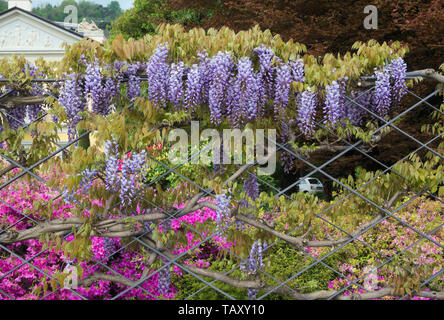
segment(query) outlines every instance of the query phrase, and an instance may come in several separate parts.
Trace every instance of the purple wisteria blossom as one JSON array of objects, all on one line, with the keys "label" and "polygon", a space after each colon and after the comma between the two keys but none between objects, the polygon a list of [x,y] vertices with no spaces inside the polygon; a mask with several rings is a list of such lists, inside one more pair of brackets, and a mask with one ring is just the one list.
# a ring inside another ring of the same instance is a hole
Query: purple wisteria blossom
[{"label": "purple wisteria blossom", "polygon": [[[259,241],[255,241],[252,246],[249,256],[248,260],[242,262],[240,266],[241,270],[249,274],[256,274],[259,268],[263,268],[265,266],[263,262],[263,252],[266,247],[266,243],[263,244]],[[249,299],[255,300],[258,290],[249,288],[247,289]]]},{"label": "purple wisteria blossom", "polygon": [[115,192],[119,189],[117,187],[119,179],[118,175],[119,169],[119,163],[118,159],[119,155],[118,150],[117,143],[113,137],[113,141],[106,141],[104,149],[105,157],[105,185],[107,190]]},{"label": "purple wisteria blossom", "polygon": [[79,184],[79,189],[82,194],[87,194],[90,188],[92,187],[95,176],[96,178],[100,170],[95,169],[85,168],[80,174],[82,178]]},{"label": "purple wisteria blossom", "polygon": [[216,207],[216,222],[217,224],[216,233],[218,233],[222,232],[226,222],[227,221],[230,209],[229,210],[230,200],[231,196],[227,196],[224,194],[219,194],[215,196],[216,203],[215,201]]},{"label": "purple wisteria blossom", "polygon": [[109,238],[107,237],[103,239],[104,253],[107,259],[108,259],[118,250],[118,246],[114,239],[115,238]]},{"label": "purple wisteria blossom", "polygon": [[301,131],[304,135],[308,135],[313,131],[314,127],[314,120],[316,111],[317,99],[317,95],[309,86],[308,89],[304,91],[301,95],[300,102],[298,106],[298,124]]},{"label": "purple wisteria blossom", "polygon": [[132,100],[140,96],[141,94],[141,85],[140,76],[138,75],[139,71],[140,70],[145,66],[139,62],[136,63],[127,65],[127,69],[125,73],[126,77],[128,78],[127,89],[127,97]]},{"label": "purple wisteria blossom", "polygon": [[254,72],[251,60],[246,57],[239,59],[237,69],[238,73],[232,87],[232,95],[230,115],[233,125],[240,126],[244,125],[244,119],[248,121],[253,119],[257,116],[260,93],[260,79]]},{"label": "purple wisteria blossom", "polygon": [[392,81],[393,79],[392,92],[392,97],[395,102],[399,104],[402,98],[407,92],[407,86],[405,82],[407,69],[407,65],[401,57],[393,60],[388,67],[390,74]]},{"label": "purple wisteria blossom", "polygon": [[250,177],[246,180],[245,180],[243,188],[248,196],[253,200],[254,200],[259,197],[259,190],[257,178],[255,175],[250,175]]},{"label": "purple wisteria blossom", "polygon": [[6,118],[11,129],[16,131],[19,127],[23,127],[25,123],[25,120],[27,112],[27,108],[28,107],[24,106],[22,107],[14,108],[7,111],[6,114]]},{"label": "purple wisteria blossom", "polygon": [[[42,110],[42,106],[40,105],[28,105],[27,107],[27,111],[28,117],[31,122],[36,120],[38,115]],[[25,72],[28,71],[31,77],[38,78],[43,78],[44,74],[40,71],[38,69],[34,64],[26,64],[25,68]],[[31,91],[29,92],[33,95],[43,95],[45,90],[34,84],[33,83]]]},{"label": "purple wisteria blossom", "polygon": [[152,102],[158,107],[164,107],[168,100],[168,84],[170,73],[170,66],[167,62],[168,52],[168,44],[164,43],[166,44],[160,45],[156,48],[154,53],[148,61],[146,70],[147,74],[148,82],[148,90],[149,96]]},{"label": "purple wisteria blossom", "polygon": [[100,114],[106,114],[107,112],[106,108],[102,104],[101,98],[102,94],[102,77],[98,60],[93,63],[88,63],[87,68],[85,74],[85,96],[92,100],[92,112]]},{"label": "purple wisteria blossom", "polygon": [[[97,58],[94,63],[88,63],[84,79],[84,94],[86,98],[91,99],[92,108],[92,112],[105,116],[107,116],[111,111],[111,100],[117,93],[120,83],[116,83],[112,77],[106,76],[102,73],[102,69]],[[103,69],[111,70],[111,66],[104,66]]]},{"label": "purple wisteria blossom", "polygon": [[212,71],[213,69],[211,65],[211,60],[209,57],[207,52],[205,50],[201,51],[198,51],[197,54],[199,62],[199,71],[200,91],[201,89],[200,96],[200,104],[208,104],[209,100],[209,94],[210,86],[212,79]]},{"label": "purple wisteria blossom", "polygon": [[107,190],[119,193],[120,198],[123,207],[131,206],[137,193],[137,189],[141,183],[140,178],[141,180],[140,172],[146,163],[148,157],[145,150],[139,153],[128,153],[124,159],[120,160],[116,142],[114,138],[112,139],[114,140],[105,142],[105,186]]},{"label": "purple wisteria blossom", "polygon": [[260,76],[263,89],[264,87],[263,96],[264,100],[274,99],[275,88],[274,85],[274,72],[273,59],[275,56],[272,50],[268,48],[264,45],[253,49],[253,53],[256,53],[258,55],[260,67]]},{"label": "purple wisteria blossom", "polygon": [[371,92],[353,91],[352,90],[351,94],[351,99],[355,101],[358,105],[350,101],[345,104],[345,108],[346,118],[354,125],[361,125],[367,113],[364,109],[359,106],[360,105],[370,110],[372,109],[371,104],[372,100],[372,96]]},{"label": "purple wisteria blossom", "polygon": [[388,69],[384,67],[384,71],[375,71],[376,77],[374,96],[374,102],[375,100],[374,111],[382,117],[384,117],[388,114],[392,100],[390,81],[390,73]]},{"label": "purple wisteria blossom", "polygon": [[185,101],[185,107],[187,110],[194,111],[197,107],[202,101],[202,87],[200,70],[199,65],[195,64],[190,68],[186,82]]},{"label": "purple wisteria blossom", "polygon": [[291,60],[290,59],[288,63],[291,69],[292,79],[292,81],[300,82],[303,83],[304,81],[305,72],[304,67],[304,63],[302,59],[299,59],[295,61]]},{"label": "purple wisteria blossom", "polygon": [[77,136],[76,125],[83,119],[79,113],[84,111],[86,106],[82,98],[82,89],[79,81],[76,74],[70,74],[65,77],[67,78],[64,82],[60,90],[60,94],[58,100],[60,105],[64,107],[68,121],[68,136],[70,140],[74,140]]},{"label": "purple wisteria blossom", "polygon": [[135,197],[137,191],[139,176],[140,171],[143,167],[147,160],[147,155],[144,149],[141,153],[132,153],[130,157],[125,158],[122,165],[120,179],[120,197],[123,206],[130,206]]},{"label": "purple wisteria blossom", "polygon": [[292,71],[289,65],[283,64],[276,69],[275,88],[275,97],[274,102],[275,114],[277,115],[278,119],[286,109],[289,103],[290,99],[290,85],[292,82]]},{"label": "purple wisteria blossom", "polygon": [[157,277],[158,283],[158,289],[160,294],[165,296],[169,292],[171,284],[171,273],[169,267],[165,267],[157,273],[158,275],[158,279]]},{"label": "purple wisteria blossom", "polygon": [[342,117],[343,113],[343,105],[341,105],[341,92],[339,84],[335,80],[329,85],[327,85],[326,90],[326,97],[325,102],[324,113],[326,117],[326,122],[330,122],[333,127]]},{"label": "purple wisteria blossom", "polygon": [[176,108],[180,108],[183,104],[184,94],[184,84],[183,80],[186,70],[186,68],[183,62],[175,63],[171,64],[171,69],[169,81],[168,85],[169,93],[169,98],[170,102],[174,104]]},{"label": "purple wisteria blossom", "polygon": [[210,65],[212,69],[212,73],[213,77],[210,85],[209,94],[209,104],[211,120],[213,124],[220,124],[227,111],[227,92],[231,82],[232,73],[234,66],[232,56],[227,52],[219,51],[211,60]]}]

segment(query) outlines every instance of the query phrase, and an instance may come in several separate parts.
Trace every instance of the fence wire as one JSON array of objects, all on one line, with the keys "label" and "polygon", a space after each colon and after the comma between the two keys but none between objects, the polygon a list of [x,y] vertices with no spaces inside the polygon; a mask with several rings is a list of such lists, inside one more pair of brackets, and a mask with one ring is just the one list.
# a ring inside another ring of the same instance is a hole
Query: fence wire
[{"label": "fence wire", "polygon": [[[407,185],[411,180],[395,170],[395,164],[389,165],[378,159],[362,148],[363,140],[352,143],[340,137],[321,120],[314,123],[319,129],[323,129],[346,145],[343,151],[338,152],[327,161],[319,165],[295,152],[288,143],[280,143],[266,136],[267,143],[276,145],[276,152],[283,151],[291,155],[295,159],[305,164],[312,171],[285,187],[279,188],[269,183],[251,169],[260,164],[256,162],[248,166],[247,174],[257,179],[259,185],[272,189],[277,197],[282,196],[291,201],[290,192],[304,179],[316,176],[323,176],[324,181],[334,182],[349,193],[328,205],[313,217],[340,231],[348,239],[343,241],[321,256],[314,254],[306,247],[292,246],[310,263],[286,279],[280,279],[266,271],[264,267],[259,267],[257,271],[263,281],[274,284],[259,288],[258,300],[269,298],[274,294],[287,293],[287,297],[295,299],[315,299],[319,297],[301,293],[290,284],[305,273],[319,267],[327,269],[346,283],[341,289],[321,298],[328,299],[336,299],[348,290],[359,288],[362,293],[369,293],[368,298],[380,298],[363,285],[363,281],[374,271],[392,263],[409,250],[422,242],[427,241],[440,248],[444,247],[433,235],[442,231],[443,224],[427,232],[419,229],[397,216],[397,213],[418,198],[425,195],[442,203],[443,200],[427,188],[410,195],[409,199],[397,207],[391,209],[375,202],[365,192],[365,188],[388,172],[401,177]],[[201,282],[201,286],[184,299],[193,299],[206,290],[214,290],[224,299],[237,299],[218,284],[227,283],[226,278],[239,270],[241,265],[248,262],[248,258],[242,258],[215,240],[220,231],[207,234],[198,231],[194,225],[182,220],[181,226],[202,238],[185,252],[172,256],[166,253],[145,237],[153,230],[145,230],[128,241],[115,251],[109,252],[101,259],[93,259],[94,265],[106,271],[111,282],[116,277],[120,283],[124,283],[124,288],[113,296],[112,300],[120,299],[131,290],[138,289],[154,300],[160,297],[141,286],[148,280],[173,267]],[[430,146],[443,137],[438,133],[430,141],[422,142],[401,128],[395,122],[423,105],[442,115],[442,111],[430,102],[443,88],[441,88],[422,98],[410,90],[406,93],[418,101],[389,120],[382,118],[358,102],[358,97],[345,97],[347,101],[379,121],[381,125],[373,131],[372,136],[389,127],[395,130],[405,138],[418,144],[416,149],[398,160],[403,161],[408,159],[410,155],[426,150],[443,159],[443,155]],[[414,243],[390,256],[388,256],[364,240],[361,236],[389,219],[396,222],[419,237]],[[380,218],[367,225],[358,232],[349,231],[329,220],[325,214],[332,211],[351,197],[357,197],[383,214]],[[381,171],[364,184],[356,188],[352,188],[333,175],[329,174],[326,168],[352,152],[356,152],[380,167]],[[149,252],[164,261],[163,267],[145,273],[137,280],[131,279],[107,264],[109,258],[120,254],[135,244],[145,248]],[[188,253],[210,242],[220,250],[229,254],[238,261],[233,268],[220,274],[219,278],[214,279],[181,262]],[[350,279],[345,273],[329,263],[328,259],[353,244],[360,244],[383,259],[381,263],[356,279]],[[150,158],[166,169],[164,173],[138,191],[137,200],[143,202],[154,211],[167,215],[166,221],[172,222],[180,214],[182,210],[168,211],[142,196],[143,191],[163,181],[172,173],[178,176],[181,180],[195,187],[203,198],[215,199],[215,191],[206,189],[179,171],[184,164],[206,151],[204,148],[191,155],[183,163],[170,167],[154,158]],[[50,159],[64,152],[71,153],[70,148],[91,132],[87,131],[65,145],[52,141],[57,150],[28,166],[21,165],[19,159],[13,159],[1,153],[0,157],[7,163],[16,167],[21,171],[0,185],[0,191],[27,175],[44,184],[57,193],[51,200],[57,200],[63,197],[63,190],[50,187],[46,179],[37,173],[36,169]],[[1,284],[5,282],[10,275],[25,266],[40,272],[42,278],[55,279],[53,275],[38,267],[34,261],[47,253],[49,249],[44,249],[27,259],[0,241],[0,254],[7,253],[21,262],[10,270],[0,270],[0,293],[9,300],[14,298],[1,289]],[[13,231],[16,225],[24,221],[36,225],[40,222],[33,218],[33,214],[23,212],[13,203],[7,203],[4,199],[0,199],[2,204],[22,216],[19,220],[0,231],[0,235]],[[39,299],[48,299],[61,290],[67,290],[80,299],[88,299],[77,288],[59,288],[47,292]],[[420,282],[421,289],[444,273],[443,262],[441,268],[432,275]],[[266,245],[264,256],[269,251],[287,243],[283,239],[279,239]],[[45,112],[31,123],[22,123],[24,128],[43,119],[49,113]],[[289,236],[303,228],[300,226],[287,232]],[[84,204],[74,203],[83,209],[90,210]],[[36,83],[52,82],[40,78]],[[405,299],[409,295],[400,295],[396,299]],[[236,222],[223,226],[226,230]],[[73,233],[65,233],[64,238],[69,237]],[[354,294],[353,298],[359,298],[361,294]],[[11,90],[1,96],[7,96]],[[130,104],[127,108],[132,108],[134,104]],[[314,273],[312,281],[316,281]],[[113,206],[120,206],[120,202]],[[368,92],[375,88],[371,87]],[[190,134],[189,138],[194,139]]]}]

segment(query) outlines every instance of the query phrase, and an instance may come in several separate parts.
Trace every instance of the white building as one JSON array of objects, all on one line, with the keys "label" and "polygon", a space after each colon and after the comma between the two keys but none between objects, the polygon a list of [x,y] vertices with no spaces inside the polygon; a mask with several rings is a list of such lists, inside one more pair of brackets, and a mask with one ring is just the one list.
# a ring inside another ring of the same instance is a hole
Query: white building
[{"label": "white building", "polygon": [[8,9],[0,14],[0,59],[4,57],[15,55],[24,55],[28,60],[34,60],[41,56],[46,60],[58,60],[62,58],[65,51],[62,45],[64,43],[72,44],[79,41],[85,36],[100,42],[105,39],[104,33],[93,22],[90,24],[84,20],[79,24],[66,24],[62,22],[53,22],[32,13],[32,0],[8,0]]}]

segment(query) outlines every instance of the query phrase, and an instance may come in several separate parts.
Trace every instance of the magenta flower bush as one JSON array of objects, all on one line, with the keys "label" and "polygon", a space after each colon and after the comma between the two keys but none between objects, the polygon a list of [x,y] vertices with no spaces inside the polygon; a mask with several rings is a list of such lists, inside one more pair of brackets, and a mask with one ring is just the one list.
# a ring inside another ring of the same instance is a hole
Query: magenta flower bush
[{"label": "magenta flower bush", "polygon": [[[71,263],[62,251],[53,248],[45,249],[43,241],[32,239],[8,245],[5,249],[0,248],[0,300],[7,299],[17,299],[32,300],[36,299],[53,300],[77,300],[82,299],[76,292],[88,299],[109,299],[115,296],[128,287],[120,283],[99,280],[89,287],[80,286],[74,291],[59,288],[53,292],[48,287],[50,276],[62,271]],[[17,230],[23,230],[33,226],[32,220],[42,220],[39,210],[35,210],[34,205],[39,201],[49,201],[58,194],[42,183],[28,183],[23,180],[6,187],[0,191],[1,198],[4,202],[0,203],[0,230],[11,228]],[[78,263],[84,273],[80,278],[84,279],[101,269],[111,276],[115,273],[96,263],[101,262],[116,272],[133,281],[139,280],[145,270],[142,253],[124,249],[119,238],[110,238],[112,242],[113,252],[107,252],[104,237],[91,237],[91,259]],[[217,256],[222,248],[230,249],[231,245],[225,238],[216,236],[214,240],[197,247],[192,256],[186,259],[184,263],[201,268],[207,268],[210,264],[210,260]],[[141,286],[144,290],[138,288],[127,291],[121,295],[119,299],[173,299],[177,289],[171,283],[166,294],[162,294],[159,290],[158,272],[146,280]],[[184,223],[191,227],[216,219],[216,214],[214,210],[203,208],[177,219],[172,220],[171,226],[176,232],[185,228]],[[199,243],[202,238],[209,235],[210,230],[206,230],[201,236],[192,231],[185,233],[189,244],[176,246],[173,254],[182,254]],[[62,198],[51,203],[53,218],[71,217],[72,204],[64,204]],[[174,267],[173,272],[179,276],[183,273],[178,267]],[[94,200],[93,204],[104,206],[100,201]],[[65,239],[69,242],[73,240],[72,235]],[[32,266],[23,262],[29,260]],[[15,169],[11,174],[15,174],[19,171]],[[181,208],[185,204],[180,204],[176,207]],[[85,215],[90,214],[85,209]],[[162,231],[161,225],[158,231]]]},{"label": "magenta flower bush", "polygon": [[[9,245],[0,250],[0,299],[12,299],[77,300],[82,299],[77,293],[88,299],[110,299],[118,295],[118,299],[174,299],[177,289],[172,282],[164,293],[159,288],[159,272],[147,278],[139,288],[128,290],[126,285],[116,282],[97,280],[90,286],[79,286],[76,290],[60,289],[51,291],[50,277],[61,272],[71,263],[78,264],[83,272],[80,278],[84,279],[98,271],[113,275],[114,271],[130,280],[135,281],[140,279],[145,270],[142,253],[132,250],[128,250],[119,238],[109,238],[107,245],[103,237],[91,237],[91,259],[79,262],[69,260],[62,251],[54,248],[45,248],[45,242],[37,239],[28,240]],[[185,264],[201,268],[209,268],[222,251],[229,251],[235,243],[230,242],[223,234],[216,234],[211,240],[199,245],[201,241],[212,234],[216,228],[217,214],[215,210],[204,207],[180,218],[171,220],[171,228],[176,233],[183,231],[187,240],[186,244],[176,244],[172,252],[177,256],[186,253]],[[62,199],[52,202],[48,202],[58,194],[42,183],[28,183],[23,180],[12,184],[0,191],[0,196],[3,201],[0,205],[0,225],[2,230],[8,228],[23,230],[33,226],[33,220],[39,220],[43,218],[34,207],[38,201],[45,201],[52,206],[53,218],[70,217],[73,205],[63,203]],[[404,263],[416,263],[417,267],[429,270],[433,275],[441,270],[443,253],[442,248],[427,240],[415,244],[420,238],[414,231],[391,219],[387,219],[359,238],[376,249],[387,258],[394,257],[399,250],[407,250],[408,254],[415,255],[413,259],[405,259]],[[366,254],[364,245],[358,244],[343,250],[347,258],[340,262],[335,268],[345,276],[331,279],[325,289],[336,290],[344,290],[345,295],[377,290],[387,287],[397,277],[396,272],[387,265],[372,271],[370,267],[375,267],[385,261],[377,253]],[[442,203],[421,198],[407,205],[397,216],[402,220],[421,231],[428,232],[442,223]],[[326,223],[319,223],[319,234],[313,236],[313,240],[325,234],[340,236],[340,232]],[[331,248],[314,248],[306,247],[304,251],[313,256],[319,258],[331,251]],[[430,237],[439,243],[443,239],[442,230]],[[175,266],[170,269],[177,276],[182,277],[183,271]],[[265,213],[264,218],[271,222],[275,218]],[[444,283],[444,276],[439,276],[436,282],[440,284]],[[94,200],[96,206],[103,206],[102,201]],[[244,228],[243,233],[250,233],[254,229]],[[69,242],[73,240],[72,235],[65,239]],[[183,208],[185,204],[176,205],[178,209]],[[428,299],[414,296],[410,299]],[[161,233],[163,227],[161,223],[158,228]],[[345,224],[353,224],[351,218]],[[358,282],[349,287],[353,280]],[[395,299],[387,296],[382,299]],[[108,269],[98,262],[104,263]],[[24,263],[29,260],[31,265]]]}]

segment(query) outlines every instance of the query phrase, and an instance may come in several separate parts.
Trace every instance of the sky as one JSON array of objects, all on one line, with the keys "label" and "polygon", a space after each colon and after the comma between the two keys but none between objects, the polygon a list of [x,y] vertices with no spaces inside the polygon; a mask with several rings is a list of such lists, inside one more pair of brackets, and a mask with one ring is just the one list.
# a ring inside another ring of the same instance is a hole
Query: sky
[{"label": "sky", "polygon": [[[40,6],[41,4],[45,4],[49,3],[53,5],[61,4],[62,0],[33,0],[32,2],[34,7]],[[132,7],[133,3],[133,0],[117,0],[122,8],[122,9],[126,10]],[[113,0],[89,0],[89,1],[101,4],[106,6],[108,3],[112,1]]]}]

